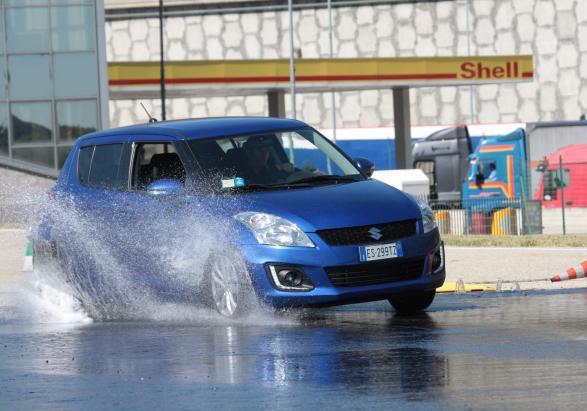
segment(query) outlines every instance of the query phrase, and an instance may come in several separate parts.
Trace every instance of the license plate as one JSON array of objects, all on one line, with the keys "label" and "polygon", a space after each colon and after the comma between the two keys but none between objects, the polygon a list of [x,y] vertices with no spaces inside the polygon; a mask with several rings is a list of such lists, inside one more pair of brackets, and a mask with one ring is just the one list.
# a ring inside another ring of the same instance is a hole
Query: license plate
[{"label": "license plate", "polygon": [[364,246],[359,246],[359,254],[361,262],[372,261],[378,260],[395,258],[403,256],[403,251],[400,243],[398,241],[393,243],[381,244],[376,245]]}]

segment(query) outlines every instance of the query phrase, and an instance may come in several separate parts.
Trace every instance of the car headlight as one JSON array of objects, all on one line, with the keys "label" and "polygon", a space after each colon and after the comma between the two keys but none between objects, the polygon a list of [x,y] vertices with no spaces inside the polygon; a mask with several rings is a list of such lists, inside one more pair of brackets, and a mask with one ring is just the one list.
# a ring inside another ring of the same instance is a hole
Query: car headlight
[{"label": "car headlight", "polygon": [[234,218],[241,222],[250,229],[259,243],[263,244],[281,246],[316,247],[311,240],[304,232],[293,223],[283,218],[271,214],[255,212],[242,212],[235,215]]},{"label": "car headlight", "polygon": [[422,216],[423,226],[424,233],[427,233],[433,230],[438,226],[435,220],[435,216],[433,211],[430,207],[426,201],[419,198],[415,198],[416,202],[420,208]]}]

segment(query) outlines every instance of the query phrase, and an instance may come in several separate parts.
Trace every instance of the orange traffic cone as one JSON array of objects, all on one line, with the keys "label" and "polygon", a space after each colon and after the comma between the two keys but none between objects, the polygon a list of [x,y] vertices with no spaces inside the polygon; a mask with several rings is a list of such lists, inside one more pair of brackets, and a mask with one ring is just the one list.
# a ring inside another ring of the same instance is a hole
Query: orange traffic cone
[{"label": "orange traffic cone", "polygon": [[587,260],[580,263],[580,265],[575,268],[570,268],[566,270],[566,273],[555,276],[551,278],[551,282],[555,282],[568,280],[580,278],[585,278],[587,271]]}]

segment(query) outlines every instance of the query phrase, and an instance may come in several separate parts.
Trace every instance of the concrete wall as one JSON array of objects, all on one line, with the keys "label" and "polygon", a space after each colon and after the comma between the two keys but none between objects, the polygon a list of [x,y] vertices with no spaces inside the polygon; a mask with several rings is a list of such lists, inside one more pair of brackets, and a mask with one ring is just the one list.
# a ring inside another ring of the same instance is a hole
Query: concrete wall
[{"label": "concrete wall", "polygon": [[[378,57],[531,54],[535,55],[535,79],[534,83],[467,87],[424,88],[411,90],[412,124],[429,125],[469,122],[491,123],[560,120],[574,120],[587,111],[587,1],[573,0],[461,0],[424,3],[413,3],[334,8],[334,57]],[[173,60],[272,58],[288,58],[289,53],[287,12],[269,11],[260,13],[236,13],[186,16],[167,18],[165,32],[166,58]],[[159,60],[158,19],[115,20],[106,23],[108,61]],[[390,90],[337,93],[337,122],[339,127],[365,127],[391,125],[393,120],[392,94]],[[254,97],[218,98],[195,97],[170,100],[168,110],[170,118],[251,114],[267,114],[265,96]],[[329,57],[328,17],[326,8],[295,11],[295,45],[301,49],[304,58]],[[330,95],[306,94],[298,97],[298,117],[316,126],[327,128],[331,126]],[[111,105],[111,126],[118,126],[145,120],[142,110],[135,101],[113,101]],[[159,111],[159,101],[146,101],[155,113]]]}]

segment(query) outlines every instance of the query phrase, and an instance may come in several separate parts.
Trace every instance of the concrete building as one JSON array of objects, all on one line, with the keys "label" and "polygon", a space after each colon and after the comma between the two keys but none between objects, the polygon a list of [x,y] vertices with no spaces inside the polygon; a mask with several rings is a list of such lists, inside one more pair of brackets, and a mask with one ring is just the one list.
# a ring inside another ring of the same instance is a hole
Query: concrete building
[{"label": "concrete building", "polygon": [[[534,83],[412,89],[410,98],[412,125],[431,125],[461,123],[502,123],[576,119],[587,110],[587,2],[576,0],[460,0],[434,1],[333,1],[334,57],[388,57],[528,54],[534,55],[535,79]],[[165,40],[165,57],[169,60],[183,60],[289,58],[287,1],[239,1],[166,0]],[[159,59],[159,22],[157,16],[157,0],[106,0],[106,29],[108,61],[146,61]],[[369,127],[393,125],[393,99],[391,89],[336,93],[336,118],[338,127]],[[268,109],[265,95],[236,97],[196,96],[168,100],[168,118],[237,115],[266,115]],[[294,24],[295,44],[304,59],[329,57],[329,37],[326,1],[301,1],[294,1]],[[331,100],[329,94],[302,94],[297,99],[298,117],[320,128],[331,128]],[[145,115],[135,100],[111,100],[111,125],[116,126],[144,121]],[[159,100],[143,101],[159,113]]]}]

